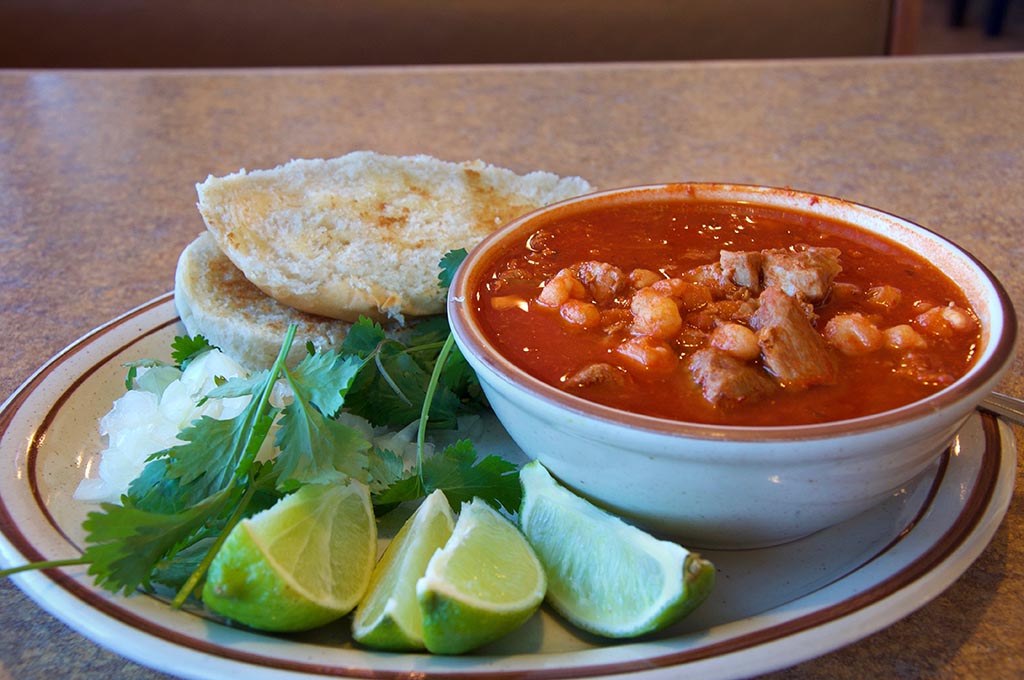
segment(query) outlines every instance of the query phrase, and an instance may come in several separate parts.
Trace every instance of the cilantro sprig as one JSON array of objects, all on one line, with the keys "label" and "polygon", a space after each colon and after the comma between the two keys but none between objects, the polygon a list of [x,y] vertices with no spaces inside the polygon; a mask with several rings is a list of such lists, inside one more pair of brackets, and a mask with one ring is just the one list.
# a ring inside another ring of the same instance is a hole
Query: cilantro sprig
[{"label": "cilantro sprig", "polygon": [[[434,428],[455,429],[459,414],[481,409],[484,401],[476,377],[454,344],[444,316],[422,322],[401,337],[390,337],[379,324],[364,318],[353,325],[340,351],[310,352],[294,369],[284,365],[297,329],[290,326],[271,369],[220,383],[204,399],[251,396],[248,406],[234,418],[222,420],[202,416],[178,434],[182,444],[154,454],[118,504],[104,503],[84,521],[87,547],[81,558],[30,564],[0,572],[2,576],[29,569],[86,564],[97,585],[114,592],[129,592],[159,584],[178,589],[172,604],[179,607],[199,585],[222,542],[235,524],[304,484],[339,482],[350,479],[369,484],[377,513],[442,489],[453,506],[477,496],[512,513],[518,509],[521,491],[516,467],[497,455],[480,458],[471,442],[464,439],[430,456],[426,455],[426,431]],[[395,452],[373,448],[360,431],[336,419],[342,409],[365,418],[376,426],[401,427],[418,420],[416,462],[410,468]],[[174,338],[172,352],[173,367],[179,370],[213,347],[203,336]],[[465,250],[448,253],[442,261],[438,284],[446,288],[465,255]],[[256,459],[276,421],[276,456],[263,462]],[[136,367],[172,366],[156,359],[130,363],[126,387],[132,389]],[[274,406],[270,397],[280,382],[286,384],[292,400],[284,406]]]},{"label": "cilantro sprig", "polygon": [[[417,438],[417,463],[412,471],[392,476],[383,486],[372,495],[375,506],[385,507],[423,497],[440,488],[452,504],[457,507],[461,503],[479,497],[512,513],[517,512],[521,499],[521,489],[516,466],[495,454],[480,460],[473,444],[468,440],[461,440],[429,458],[425,458],[425,437],[432,410],[432,400],[438,393],[438,385],[443,382],[448,358],[456,347],[450,334],[439,352],[428,386],[420,417]],[[394,466],[382,469],[395,471]]]},{"label": "cilantro sprig", "polygon": [[[339,408],[341,399],[330,394],[346,389],[351,376],[348,364],[327,359],[334,368],[323,370],[324,357],[307,357],[292,371],[284,365],[297,328],[291,326],[272,368],[243,380],[233,379],[214,389],[208,398],[251,395],[248,406],[234,418],[223,420],[203,417],[193,423],[178,436],[185,443],[152,455],[139,478],[132,483],[120,504],[102,503],[100,511],[90,513],[82,527],[87,531],[85,558],[97,584],[114,592],[153,587],[151,579],[157,566],[172,561],[175,555],[213,536],[216,540],[179,590],[173,604],[180,606],[200,581],[210,561],[231,528],[246,515],[257,489],[271,479],[277,489],[338,477],[342,473],[366,479],[368,442],[356,431],[338,432],[343,426],[323,425],[335,412],[324,413],[315,401]],[[271,395],[279,376],[291,384],[295,399],[283,409],[277,440],[281,453],[273,464],[253,465],[273,422],[281,410],[271,404]],[[323,432],[314,447],[306,446],[311,431]],[[327,451],[321,442],[328,436],[340,449]]]},{"label": "cilantro sprig", "polygon": [[[461,412],[478,409],[481,402],[478,382],[462,356],[456,352],[446,361],[438,362],[448,331],[445,318],[437,318],[446,324],[441,332],[437,320],[424,321],[408,334],[406,342],[388,335],[380,324],[364,317],[351,327],[342,346],[342,353],[360,358],[367,365],[357,375],[346,399],[347,410],[368,420],[376,426],[402,427],[420,418],[424,402],[429,405],[429,419],[425,426],[434,429],[453,429]],[[438,379],[432,384],[432,371],[439,369]]]},{"label": "cilantro sprig", "polygon": [[130,390],[134,388],[139,368],[145,368],[168,367],[183,371],[191,361],[207,351],[216,348],[202,335],[182,336],[175,337],[172,343],[172,363],[150,358],[126,363],[127,372],[125,382],[126,389]]}]

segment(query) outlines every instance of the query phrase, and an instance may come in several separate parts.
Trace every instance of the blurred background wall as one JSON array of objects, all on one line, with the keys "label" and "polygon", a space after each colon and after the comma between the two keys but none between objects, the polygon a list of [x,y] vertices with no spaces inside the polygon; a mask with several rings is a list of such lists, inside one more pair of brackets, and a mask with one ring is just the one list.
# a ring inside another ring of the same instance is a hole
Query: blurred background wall
[{"label": "blurred background wall", "polygon": [[[0,67],[215,67],[543,62],[830,57],[1024,49],[1024,4],[1019,0],[585,0],[0,0]],[[1005,29],[990,31],[996,8],[1005,15]]]},{"label": "blurred background wall", "polygon": [[912,51],[921,0],[0,0],[0,67],[134,67],[265,66],[535,62],[879,55]]}]

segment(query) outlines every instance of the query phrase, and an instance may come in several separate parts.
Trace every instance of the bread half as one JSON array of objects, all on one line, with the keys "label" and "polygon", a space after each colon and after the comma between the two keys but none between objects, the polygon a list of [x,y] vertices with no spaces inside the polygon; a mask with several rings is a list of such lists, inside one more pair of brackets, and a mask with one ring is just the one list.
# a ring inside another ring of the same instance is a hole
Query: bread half
[{"label": "bread half", "polygon": [[181,320],[190,335],[203,335],[211,343],[250,370],[268,368],[276,359],[289,324],[296,323],[298,328],[287,363],[294,366],[306,354],[306,342],[312,342],[318,351],[341,346],[351,324],[306,313],[290,308],[271,298],[247,280],[243,274],[217,246],[211,234],[204,232],[183,250],[178,261],[175,277],[174,299]]},{"label": "bread half", "polygon": [[352,321],[363,315],[378,319],[437,314],[444,310],[443,292],[437,283],[438,263],[446,252],[460,248],[470,249],[504,222],[544,205],[593,190],[589,183],[578,177],[563,178],[543,171],[522,175],[478,161],[453,163],[422,155],[401,157],[360,150],[332,160],[295,160],[274,169],[211,177],[197,186],[199,209],[218,245],[253,284],[278,301],[309,313]]}]

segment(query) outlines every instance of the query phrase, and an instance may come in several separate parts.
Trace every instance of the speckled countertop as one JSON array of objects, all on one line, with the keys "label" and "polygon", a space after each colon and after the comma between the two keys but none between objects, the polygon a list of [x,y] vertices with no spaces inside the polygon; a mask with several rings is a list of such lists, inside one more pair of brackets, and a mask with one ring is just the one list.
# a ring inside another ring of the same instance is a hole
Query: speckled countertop
[{"label": "speckled countertop", "polygon": [[[705,180],[778,185],[835,195],[885,209],[935,229],[970,250],[1002,280],[1019,309],[1024,310],[1024,66],[1024,53],[1000,56],[530,67],[409,68],[242,71],[0,72],[0,312],[4,357],[0,365],[0,398],[9,395],[46,359],[101,322],[170,290],[177,253],[204,227],[195,207],[195,183],[210,174],[273,166],[294,157],[325,157],[363,148],[398,154],[425,153],[452,160],[479,158],[521,171],[540,169],[585,176],[600,187],[673,180]],[[896,624],[837,651],[777,673],[775,678],[1024,678],[1024,478],[1018,470],[1014,500],[987,550],[951,588]],[[66,628],[5,581],[0,583],[0,678],[148,678],[160,675],[121,659]],[[1023,348],[1001,390],[1024,398]]]}]

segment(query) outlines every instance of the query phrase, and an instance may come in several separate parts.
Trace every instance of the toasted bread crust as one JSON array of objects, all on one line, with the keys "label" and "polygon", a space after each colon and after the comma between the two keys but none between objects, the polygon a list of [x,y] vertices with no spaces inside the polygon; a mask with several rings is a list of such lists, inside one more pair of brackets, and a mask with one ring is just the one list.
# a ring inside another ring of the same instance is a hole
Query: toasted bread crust
[{"label": "toasted bread crust", "polygon": [[211,234],[204,232],[185,248],[179,258],[175,276],[175,303],[182,322],[190,335],[203,335],[213,344],[250,370],[269,367],[275,360],[289,325],[293,323],[299,325],[287,362],[293,366],[305,355],[307,342],[311,342],[318,351],[338,347],[344,341],[351,323],[312,315],[289,307],[268,296],[247,280],[243,274],[218,248]]},{"label": "toasted bread crust", "polygon": [[379,319],[436,314],[443,311],[443,292],[437,284],[438,262],[447,251],[472,247],[503,223],[540,206],[593,190],[585,180],[538,172],[522,175],[478,161],[452,163],[425,156],[396,157],[363,151],[328,160],[295,160],[272,170],[235,173],[221,178],[211,177],[197,186],[200,211],[218,246],[254,285],[283,304],[314,314],[352,321],[363,315]]}]

